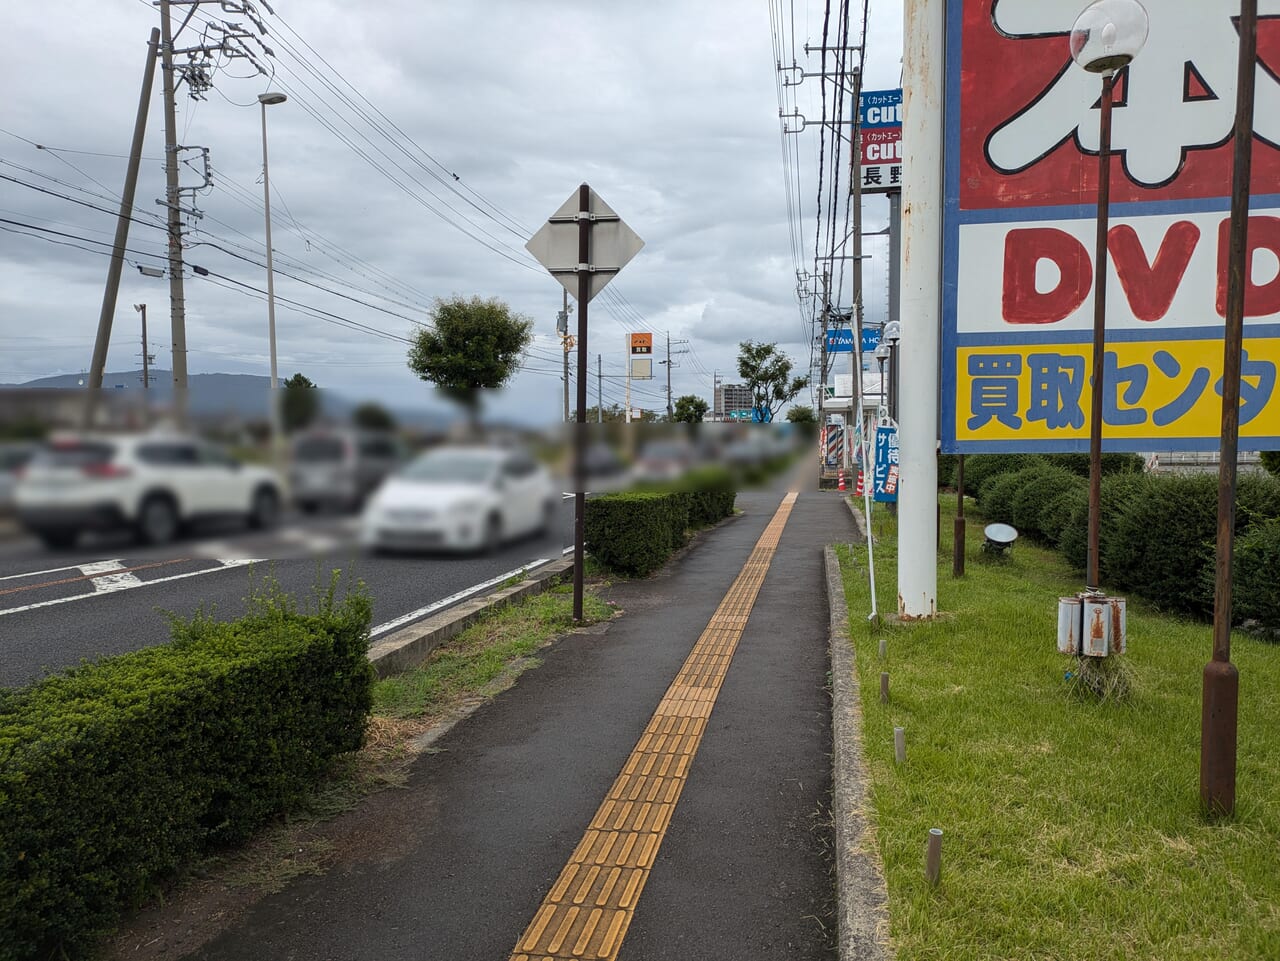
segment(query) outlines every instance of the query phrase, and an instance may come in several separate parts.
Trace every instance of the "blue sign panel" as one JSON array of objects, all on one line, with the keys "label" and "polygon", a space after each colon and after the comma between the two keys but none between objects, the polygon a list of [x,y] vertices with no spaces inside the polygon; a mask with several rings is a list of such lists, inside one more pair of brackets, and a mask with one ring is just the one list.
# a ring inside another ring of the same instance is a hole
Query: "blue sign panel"
[{"label": "blue sign panel", "polygon": [[897,428],[881,426],[876,429],[872,498],[877,502],[896,502],[899,476],[899,445]]},{"label": "blue sign panel", "polygon": [[873,353],[879,344],[881,339],[881,327],[864,327],[862,331],[861,346],[862,354],[869,355]]},{"label": "blue sign panel", "polygon": [[840,329],[830,329],[826,331],[826,348],[828,353],[853,353],[853,331],[850,327]]},{"label": "blue sign panel", "polygon": [[887,90],[871,91],[862,91],[859,98],[860,125],[864,129],[900,128],[902,123],[901,111],[903,92],[901,88]]}]

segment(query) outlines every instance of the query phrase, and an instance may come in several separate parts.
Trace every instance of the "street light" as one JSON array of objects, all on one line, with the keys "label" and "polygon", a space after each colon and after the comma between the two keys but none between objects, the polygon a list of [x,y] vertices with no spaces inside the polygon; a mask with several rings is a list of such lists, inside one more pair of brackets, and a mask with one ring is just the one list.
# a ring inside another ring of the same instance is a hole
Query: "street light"
[{"label": "street light", "polygon": [[1149,22],[1146,10],[1138,0],[1096,0],[1079,15],[1070,33],[1070,52],[1076,63],[1088,71],[1102,75],[1102,92],[1100,104],[1099,182],[1098,186],[1090,436],[1090,464],[1086,592],[1099,594],[1099,542],[1103,387],[1109,214],[1111,123],[1115,72],[1129,64],[1139,53],[1147,38]]},{"label": "street light", "polygon": [[278,392],[278,380],[272,246],[266,112],[266,106],[283,103],[288,99],[284,93],[267,91],[258,95],[261,112],[266,257],[269,347],[270,365],[270,421],[273,453],[277,468],[281,467],[282,437],[281,413]]},{"label": "street light", "polygon": [[877,346],[874,352],[874,356],[879,365],[880,385],[880,400],[877,418],[878,422],[885,408],[885,377],[884,373],[885,363],[892,355],[892,349],[882,340]]},{"label": "street light", "polygon": [[889,417],[896,422],[897,418],[899,383],[899,372],[896,354],[896,348],[901,336],[901,326],[899,321],[889,321],[884,327],[882,334],[882,342],[888,342],[890,355],[889,370],[890,381],[889,398]]}]

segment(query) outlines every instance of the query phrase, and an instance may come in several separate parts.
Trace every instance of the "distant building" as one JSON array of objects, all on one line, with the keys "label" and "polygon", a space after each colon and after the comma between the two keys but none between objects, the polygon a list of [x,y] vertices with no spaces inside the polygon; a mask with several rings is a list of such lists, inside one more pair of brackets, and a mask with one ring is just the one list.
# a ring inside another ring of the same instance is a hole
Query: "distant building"
[{"label": "distant building", "polygon": [[715,388],[713,415],[715,420],[720,420],[727,417],[733,410],[750,410],[753,405],[752,393],[747,386],[735,384],[720,384]]}]

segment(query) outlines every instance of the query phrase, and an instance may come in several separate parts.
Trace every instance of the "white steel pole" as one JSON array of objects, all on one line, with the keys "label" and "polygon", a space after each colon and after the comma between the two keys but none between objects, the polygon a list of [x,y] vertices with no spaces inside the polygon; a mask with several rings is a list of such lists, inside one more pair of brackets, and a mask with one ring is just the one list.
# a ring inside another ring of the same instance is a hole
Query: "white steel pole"
[{"label": "white steel pole", "polygon": [[898,592],[899,615],[911,617],[931,617],[937,613],[937,514],[936,510],[938,411],[938,360],[940,344],[943,188],[942,178],[945,0],[904,0],[902,267],[900,370],[912,381],[900,396],[900,452]]}]

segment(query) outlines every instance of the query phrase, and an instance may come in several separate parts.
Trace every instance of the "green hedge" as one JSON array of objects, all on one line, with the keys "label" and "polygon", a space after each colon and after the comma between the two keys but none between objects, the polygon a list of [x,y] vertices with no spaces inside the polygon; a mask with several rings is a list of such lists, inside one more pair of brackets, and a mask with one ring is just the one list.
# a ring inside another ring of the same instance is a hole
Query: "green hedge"
[{"label": "green hedge", "polygon": [[1236,622],[1253,620],[1272,638],[1280,638],[1280,544],[1280,519],[1274,519],[1258,525],[1237,539],[1233,556],[1233,614]]},{"label": "green hedge", "polygon": [[[1139,496],[1149,476],[1140,474],[1120,474],[1102,477],[1100,493],[1099,560],[1100,579],[1110,580],[1109,565],[1110,553],[1109,548],[1115,528],[1116,517],[1131,497]],[[1084,571],[1087,564],[1088,519],[1088,498],[1086,489],[1086,496],[1077,502],[1060,534],[1058,545],[1060,551],[1069,563],[1078,570]]]},{"label": "green hedge", "polygon": [[[1014,494],[1012,502],[1012,524],[1020,533],[1043,543],[1056,544],[1057,530],[1051,533],[1042,519],[1047,505],[1059,496],[1075,490],[1087,490],[1087,484],[1073,473],[1063,468],[1050,464],[1041,470],[1025,469],[1034,471]],[[1058,530],[1065,519],[1055,518],[1049,520],[1049,526],[1057,525]]]},{"label": "green hedge", "polygon": [[366,656],[372,605],[362,592],[336,604],[330,589],[315,614],[301,613],[277,592],[254,598],[246,618],[226,624],[204,616],[174,624],[174,643],[100,661],[0,695],[0,959],[82,956],[127,906],[133,906],[192,858],[214,847],[246,838],[261,824],[299,799],[335,755],[360,747],[371,702],[372,669]]},{"label": "green hedge", "polygon": [[674,485],[605,495],[588,499],[584,521],[585,549],[610,570],[629,575],[647,575],[661,566],[672,552],[684,544],[688,530],[708,526],[732,514],[736,495],[733,473],[720,467],[709,467],[692,472]]}]

